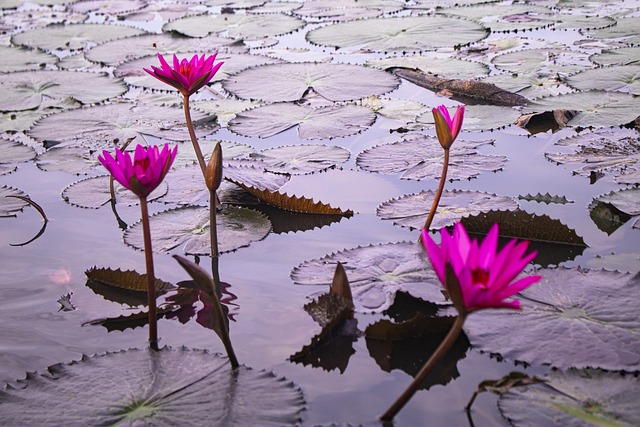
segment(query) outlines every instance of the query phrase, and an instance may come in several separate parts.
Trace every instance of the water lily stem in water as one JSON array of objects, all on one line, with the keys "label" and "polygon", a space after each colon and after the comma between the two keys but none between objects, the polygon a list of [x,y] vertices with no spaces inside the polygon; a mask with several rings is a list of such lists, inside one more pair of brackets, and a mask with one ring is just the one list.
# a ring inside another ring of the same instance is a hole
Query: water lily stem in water
[{"label": "water lily stem in water", "polygon": [[384,422],[391,422],[397,414],[413,396],[422,385],[435,366],[450,349],[456,341],[462,331],[462,327],[467,315],[458,315],[448,334],[415,377],[412,382],[402,394],[379,419]]},{"label": "water lily stem in water", "polygon": [[149,342],[150,349],[158,350],[157,325],[156,295],[155,288],[155,278],[150,230],[148,210],[146,197],[140,197],[144,244],[146,267],[147,283],[148,305]]}]

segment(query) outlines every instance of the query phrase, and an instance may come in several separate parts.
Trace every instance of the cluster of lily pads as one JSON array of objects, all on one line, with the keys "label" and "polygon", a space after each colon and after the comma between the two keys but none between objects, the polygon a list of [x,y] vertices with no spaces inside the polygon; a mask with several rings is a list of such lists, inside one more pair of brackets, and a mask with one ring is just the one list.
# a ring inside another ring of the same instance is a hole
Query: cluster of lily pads
[{"label": "cluster of lily pads", "polygon": [[[448,345],[474,348],[531,365],[559,368],[540,378],[515,375],[480,388],[501,393],[499,407],[511,424],[580,425],[611,423],[634,425],[640,418],[632,398],[640,386],[640,321],[634,309],[640,278],[632,272],[555,267],[583,253],[585,241],[557,219],[521,212],[517,198],[477,191],[443,190],[445,179],[464,180],[504,168],[508,158],[484,153],[493,140],[464,139],[473,131],[495,130],[516,123],[532,134],[572,127],[580,132],[562,139],[543,155],[551,161],[572,166],[574,174],[613,181],[619,189],[594,199],[588,209],[597,227],[609,234],[640,213],[640,139],[638,135],[638,6],[623,2],[551,1],[544,5],[476,2],[369,1],[241,2],[62,1],[2,2],[3,23],[7,30],[0,86],[0,175],[15,173],[20,163],[33,161],[42,171],[62,171],[82,177],[62,190],[62,198],[73,206],[95,209],[110,204],[127,245],[147,252],[147,275],[98,267],[87,270],[88,287],[116,302],[148,306],[146,313],[95,322],[116,330],[148,324],[152,350],[111,353],[51,367],[46,374],[30,376],[0,394],[0,413],[41,425],[61,420],[53,409],[63,404],[67,394],[79,390],[92,401],[64,412],[71,423],[90,418],[98,424],[136,422],[177,424],[185,413],[195,425],[219,416],[228,425],[278,425],[299,423],[304,404],[300,389],[268,373],[254,371],[238,364],[228,337],[234,297],[217,275],[218,253],[232,252],[275,233],[309,230],[353,216],[354,212],[301,196],[290,196],[280,189],[295,177],[334,168],[348,161],[352,152],[343,146],[316,143],[361,134],[381,122],[390,130],[390,142],[367,147],[354,158],[358,169],[416,181],[440,178],[441,188],[405,195],[380,203],[376,216],[412,230],[423,229],[422,242],[431,242],[430,232],[455,225],[453,239],[460,247],[469,245],[464,233],[497,237],[496,222],[501,236],[532,240],[540,283],[518,294],[512,304],[522,304],[523,311],[484,310],[465,319],[470,309],[459,263],[451,262],[454,276],[435,260],[436,245],[429,252],[432,268],[419,241],[378,244],[347,249],[297,265],[290,274],[294,284],[331,286],[332,291],[304,307],[323,329],[291,361],[343,371],[344,358],[323,365],[322,357],[345,324],[353,324],[353,313],[388,313],[403,293],[431,302],[430,310],[393,322],[385,319],[369,326],[364,334],[369,342],[438,335],[438,343],[450,328],[457,332]],[[192,318],[221,336],[229,359],[192,350],[155,350],[152,326],[159,315],[185,322]],[[404,98],[384,98],[406,83],[466,101],[463,119],[437,122],[450,113]],[[110,377],[113,365],[123,366],[123,389],[145,388],[150,375],[157,380],[140,396],[114,396],[104,412],[102,392],[90,390],[96,378]],[[177,286],[155,279],[151,253],[173,252],[194,279]],[[18,188],[1,186],[0,216],[14,216],[29,205],[45,210]],[[536,28],[581,35],[579,49],[525,36]],[[306,143],[257,150],[239,141],[279,138],[286,134]],[[118,206],[139,203],[142,221],[129,225],[118,216]],[[92,367],[92,379],[65,382],[79,365]],[[555,204],[569,202],[558,195],[526,195],[519,198]],[[475,281],[497,261],[491,256],[469,270]],[[211,257],[211,274],[182,256]],[[173,293],[155,310],[156,297],[139,298],[150,290]],[[306,48],[287,47],[287,37],[303,34]],[[148,216],[146,203],[166,203],[170,209]],[[46,402],[51,411],[24,407],[25,400]],[[158,63],[158,52],[178,55],[174,64]],[[201,68],[194,80],[181,80],[180,70]],[[621,302],[613,310],[597,304],[606,298]],[[153,152],[158,140],[179,149]],[[546,337],[532,346],[525,330]],[[224,129],[237,138],[222,141],[215,136]],[[103,162],[116,180],[105,174],[97,155],[104,152]],[[491,243],[481,243],[482,253],[496,252]],[[419,376],[415,388],[435,380]],[[179,411],[165,410],[178,401]],[[450,314],[457,307],[459,323]],[[392,420],[394,410],[381,417]],[[134,159],[126,160],[135,145]]]}]

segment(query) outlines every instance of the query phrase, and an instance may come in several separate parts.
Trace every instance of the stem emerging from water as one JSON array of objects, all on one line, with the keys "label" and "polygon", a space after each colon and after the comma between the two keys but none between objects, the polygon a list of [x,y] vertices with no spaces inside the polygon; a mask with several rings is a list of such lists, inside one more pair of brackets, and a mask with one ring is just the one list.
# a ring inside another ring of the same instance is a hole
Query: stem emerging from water
[{"label": "stem emerging from water", "polygon": [[146,197],[140,197],[140,201],[142,220],[147,279],[148,309],[149,339],[149,347],[154,350],[158,351],[157,324],[156,295],[155,288],[155,280],[153,259],[148,210]]},{"label": "stem emerging from water", "polygon": [[191,141],[200,167],[204,178],[206,169],[206,164],[201,150],[199,146],[191,118],[189,100],[189,96],[184,95],[184,100],[183,104],[186,123]]},{"label": "stem emerging from water", "polygon": [[453,325],[445,338],[416,376],[412,382],[402,394],[379,419],[384,422],[391,422],[397,414],[413,396],[420,387],[435,366],[450,349],[453,345],[462,331],[462,327],[467,315],[460,315],[456,317]]},{"label": "stem emerging from water", "polygon": [[449,149],[444,147],[444,155],[443,166],[438,188],[431,208],[428,216],[423,227],[428,232],[436,212],[444,187],[446,179],[448,169],[449,159]]}]

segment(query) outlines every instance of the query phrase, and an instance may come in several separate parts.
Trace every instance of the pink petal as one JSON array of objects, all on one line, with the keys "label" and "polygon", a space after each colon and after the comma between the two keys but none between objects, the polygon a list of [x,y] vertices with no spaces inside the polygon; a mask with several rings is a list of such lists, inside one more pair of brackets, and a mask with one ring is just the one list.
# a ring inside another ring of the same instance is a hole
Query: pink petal
[{"label": "pink petal", "polygon": [[498,225],[494,224],[487,235],[484,239],[479,249],[480,253],[478,260],[479,264],[479,267],[485,270],[489,270],[489,268],[495,259],[496,255],[497,246],[499,233]]},{"label": "pink petal", "polygon": [[426,229],[423,229],[422,234],[422,242],[426,252],[431,262],[433,268],[437,275],[439,280],[444,284],[445,274],[445,270],[446,260],[442,251],[440,247],[434,242]]}]

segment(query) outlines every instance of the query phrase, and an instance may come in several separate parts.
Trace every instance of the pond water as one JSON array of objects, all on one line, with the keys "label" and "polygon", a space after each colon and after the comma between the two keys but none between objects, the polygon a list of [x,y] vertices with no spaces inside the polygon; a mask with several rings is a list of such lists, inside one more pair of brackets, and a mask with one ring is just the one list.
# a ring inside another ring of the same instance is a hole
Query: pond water
[{"label": "pond water", "polygon": [[[353,216],[320,228],[279,234],[271,233],[265,238],[220,257],[220,275],[235,296],[230,333],[239,362],[258,370],[264,369],[291,380],[303,390],[307,403],[302,425],[373,422],[409,384],[411,376],[397,367],[388,373],[372,355],[372,348],[363,337],[355,338],[346,369],[329,371],[288,361],[321,330],[303,307],[323,288],[295,285],[289,275],[293,268],[306,261],[358,246],[417,240],[418,232],[379,218],[375,210],[385,201],[426,190],[435,190],[438,181],[430,177],[420,181],[400,179],[399,174],[372,173],[356,166],[356,156],[365,150],[398,140],[399,134],[389,130],[408,125],[379,115],[374,124],[360,133],[342,138],[303,140],[293,128],[266,139],[239,135],[224,126],[209,138],[248,144],[256,150],[286,145],[315,143],[340,146],[352,153],[349,160],[323,172],[292,177],[280,190],[356,212]],[[109,332],[102,326],[84,324],[95,319],[114,317],[142,310],[107,301],[87,287],[85,271],[95,266],[144,272],[144,253],[123,243],[123,233],[108,204],[98,209],[83,209],[66,202],[61,196],[63,189],[86,176],[39,168],[34,160],[15,164],[16,172],[0,175],[0,185],[18,188],[43,208],[49,220],[43,235],[25,245],[15,245],[30,240],[42,226],[42,218],[32,207],[26,207],[14,217],[0,219],[0,382],[24,378],[25,372],[43,371],[52,364],[77,360],[82,356],[129,348],[144,348],[148,336],[146,327]],[[629,187],[615,182],[608,174],[592,183],[587,175],[574,174],[575,164],[559,165],[544,158],[546,152],[571,151],[553,144],[578,133],[572,127],[533,134],[513,125],[495,130],[463,130],[459,139],[467,141],[495,140],[477,149],[480,154],[507,156],[506,164],[496,172],[482,172],[473,178],[446,182],[446,190],[473,190],[513,197],[548,193],[566,197],[571,203],[543,203],[518,199],[520,209],[561,221],[583,238],[587,247],[581,254],[563,262],[562,266],[600,267],[599,258],[612,254],[631,254],[627,271],[638,271],[638,229],[632,228],[637,216],[610,233],[601,230],[589,216],[589,206],[595,197]],[[439,425],[468,425],[464,407],[480,381],[498,378],[513,370],[543,375],[548,369],[543,366],[524,367],[468,347],[457,362],[458,374],[444,385],[439,384],[418,392],[396,419],[396,426]],[[357,64],[397,54],[316,46],[304,40],[307,30],[323,26],[310,17],[308,27],[290,34],[268,38],[274,44],[251,48],[250,54],[281,54],[280,48],[308,49],[313,58],[332,56],[334,62]],[[161,319],[158,327],[162,345],[205,349],[224,354],[224,349],[216,335],[193,321],[181,325],[177,320]],[[512,33],[491,33],[487,41],[510,37],[564,43],[568,49],[596,54],[605,48],[592,45],[582,48],[578,42],[587,38],[575,30],[555,31],[546,29]],[[385,97],[415,101],[430,107],[443,103],[451,107],[458,103],[404,80]],[[505,426],[510,424],[499,414],[495,396],[485,392],[473,405],[473,424],[480,426]],[[183,253],[179,247],[168,254],[154,254],[156,277],[174,284],[187,279],[187,275],[170,256]],[[118,205],[118,214],[129,226],[140,220],[139,206]],[[6,25],[22,10],[49,11],[49,7],[26,3],[17,10],[3,10]],[[355,313],[360,331],[386,315]],[[106,18],[97,11],[87,11],[88,22],[133,23]],[[225,92],[218,82],[195,99],[211,99]],[[74,311],[61,311],[58,299],[70,292]],[[158,17],[142,26],[149,31],[161,31],[163,20]],[[419,363],[420,347],[406,354],[408,365]],[[153,214],[173,207],[157,202],[149,204]],[[24,138],[39,153],[46,151],[40,141]],[[440,49],[442,58],[459,54],[451,47]],[[58,49],[55,53],[66,60],[77,53]],[[56,5],[53,10],[65,15],[71,6]],[[133,87],[126,96],[136,97],[142,89]],[[636,5],[625,11],[630,17],[640,11]],[[432,127],[415,132],[434,136]],[[621,1],[605,3],[611,8],[620,7]],[[190,150],[188,142],[181,144],[179,150]],[[104,174],[97,167],[89,176]],[[219,12],[220,4],[207,8]],[[151,97],[167,95],[149,91]],[[23,26],[7,32],[20,33]],[[580,8],[568,11],[579,16]],[[612,132],[624,132],[615,126]]]}]

